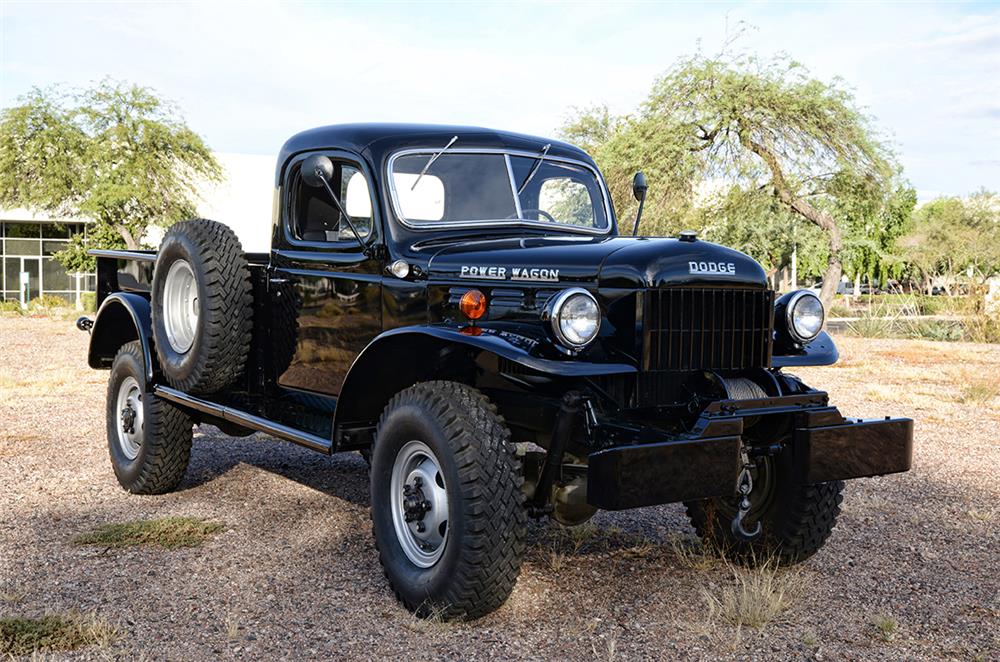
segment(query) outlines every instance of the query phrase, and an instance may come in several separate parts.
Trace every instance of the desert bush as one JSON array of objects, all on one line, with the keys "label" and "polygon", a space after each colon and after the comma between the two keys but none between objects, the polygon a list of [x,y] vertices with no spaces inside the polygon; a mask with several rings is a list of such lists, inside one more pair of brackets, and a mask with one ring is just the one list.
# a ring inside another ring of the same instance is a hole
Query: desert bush
[{"label": "desert bush", "polygon": [[96,312],[96,292],[83,292],[81,295],[81,301],[83,309],[86,312],[92,313]]},{"label": "desert bush", "polygon": [[0,313],[14,315],[22,315],[24,312],[19,301],[9,299],[0,301]]},{"label": "desert bush", "polygon": [[43,294],[29,302],[29,310],[34,311],[47,311],[61,308],[65,308],[70,305],[67,300],[59,296],[48,294]]},{"label": "desert bush", "polygon": [[908,335],[913,338],[935,341],[946,341],[951,342],[960,341],[965,338],[965,332],[962,323],[936,320],[921,320],[915,321],[903,320],[903,325],[907,327]]}]

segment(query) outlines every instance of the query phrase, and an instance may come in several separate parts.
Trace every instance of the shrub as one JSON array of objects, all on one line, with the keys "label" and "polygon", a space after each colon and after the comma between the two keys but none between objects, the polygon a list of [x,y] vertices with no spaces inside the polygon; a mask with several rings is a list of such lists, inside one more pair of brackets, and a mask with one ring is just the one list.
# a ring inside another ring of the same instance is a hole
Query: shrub
[{"label": "shrub", "polygon": [[934,341],[947,341],[951,342],[960,341],[965,337],[964,329],[962,324],[954,322],[932,320],[930,321],[924,321],[908,322],[910,336],[916,339],[922,339]]},{"label": "shrub", "polygon": [[979,313],[968,317],[963,320],[964,337],[971,342],[988,343],[1000,343],[1000,317],[992,316],[983,313]]},{"label": "shrub", "polygon": [[43,294],[29,302],[29,310],[34,311],[46,311],[65,307],[69,306],[69,302],[62,297],[50,294]]},{"label": "shrub", "polygon": [[10,299],[0,301],[0,313],[16,315],[22,315],[24,312],[19,301]]},{"label": "shrub", "polygon": [[83,292],[81,295],[81,299],[83,310],[86,312],[92,313],[96,312],[96,292]]}]

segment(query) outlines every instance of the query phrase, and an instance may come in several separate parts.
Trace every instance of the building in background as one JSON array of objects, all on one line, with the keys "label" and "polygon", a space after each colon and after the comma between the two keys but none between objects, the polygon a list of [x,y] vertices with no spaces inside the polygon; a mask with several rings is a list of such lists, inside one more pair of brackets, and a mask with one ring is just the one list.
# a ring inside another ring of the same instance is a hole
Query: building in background
[{"label": "building in background", "polygon": [[96,284],[95,274],[70,274],[53,258],[53,254],[65,248],[71,235],[86,231],[86,221],[79,219],[55,218],[18,209],[0,211],[0,236],[2,240],[0,250],[3,266],[2,283],[2,299],[20,301],[24,305],[44,294],[61,298],[70,303],[80,302],[82,292],[93,291]]},{"label": "building in background", "polygon": [[[3,269],[0,278],[0,299],[18,301],[24,306],[43,295],[62,298],[70,305],[81,307],[84,292],[94,292],[96,286],[96,274],[70,274],[51,256],[64,248],[73,234],[85,232],[89,220],[84,218],[54,217],[21,209],[9,210],[0,209],[0,259]],[[217,184],[206,183],[199,190],[198,215],[231,225],[247,252],[267,252],[270,247],[271,221],[274,186],[274,158],[269,156],[234,154],[215,154],[223,168],[224,180]],[[142,241],[146,246],[156,246],[162,236],[162,230],[155,228]]]}]

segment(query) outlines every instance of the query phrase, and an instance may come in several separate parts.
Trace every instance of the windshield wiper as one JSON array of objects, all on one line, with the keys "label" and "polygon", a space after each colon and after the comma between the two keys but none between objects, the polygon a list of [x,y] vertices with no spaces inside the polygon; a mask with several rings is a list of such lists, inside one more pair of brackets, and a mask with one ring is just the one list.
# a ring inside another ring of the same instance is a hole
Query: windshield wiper
[{"label": "windshield wiper", "polygon": [[434,162],[459,139],[457,135],[456,135],[439,151],[432,156],[421,171],[411,187],[411,191],[414,190],[421,179]]},{"label": "windshield wiper", "polygon": [[525,180],[516,192],[519,196],[531,180],[542,163],[550,148],[551,148],[551,144],[546,144],[542,149],[536,159],[537,159],[530,170]]}]

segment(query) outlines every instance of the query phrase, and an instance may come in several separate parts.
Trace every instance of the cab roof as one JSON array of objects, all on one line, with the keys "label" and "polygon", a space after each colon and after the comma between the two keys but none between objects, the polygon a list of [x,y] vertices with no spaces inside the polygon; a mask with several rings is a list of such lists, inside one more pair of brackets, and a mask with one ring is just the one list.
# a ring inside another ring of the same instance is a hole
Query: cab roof
[{"label": "cab roof", "polygon": [[296,134],[287,140],[279,152],[277,171],[279,182],[284,165],[290,157],[302,152],[327,149],[339,149],[351,151],[367,156],[376,168],[380,168],[384,159],[390,154],[400,149],[415,148],[441,149],[454,137],[459,137],[453,147],[498,149],[536,152],[550,144],[549,155],[579,160],[597,168],[591,158],[581,149],[565,142],[528,135],[473,126],[391,123],[355,123],[333,125],[314,128]]}]

